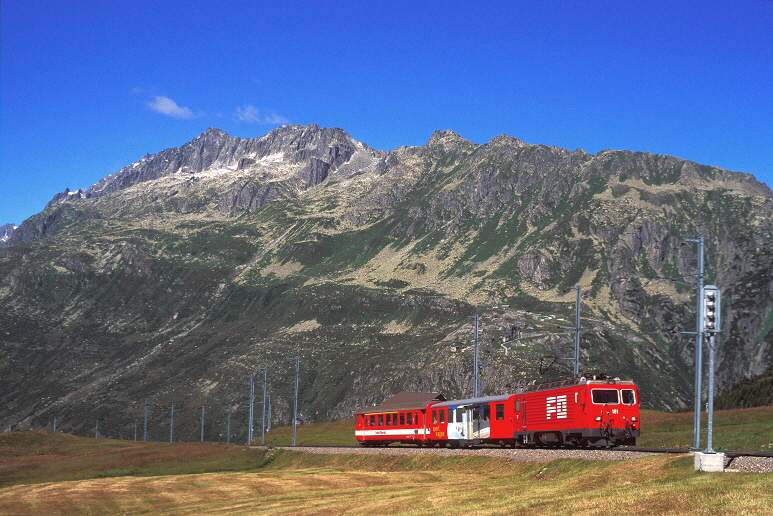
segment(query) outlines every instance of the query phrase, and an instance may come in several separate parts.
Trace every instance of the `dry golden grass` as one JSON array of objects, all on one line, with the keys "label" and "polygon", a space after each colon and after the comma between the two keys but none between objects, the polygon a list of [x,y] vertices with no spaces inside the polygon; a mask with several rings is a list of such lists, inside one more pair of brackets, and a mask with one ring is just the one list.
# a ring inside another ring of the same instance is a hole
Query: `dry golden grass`
[{"label": "dry golden grass", "polygon": [[[347,455],[315,455],[283,450],[262,450],[212,443],[142,443],[89,439],[43,432],[0,433],[0,487],[0,514],[38,515],[143,514],[502,514],[547,515],[646,514],[773,514],[773,474],[709,473],[694,472],[691,456],[659,456],[627,461],[558,460],[547,463],[518,463],[472,455],[445,457],[424,454],[407,456]],[[756,433],[770,437],[771,407],[716,413],[717,422],[734,444],[745,442],[758,448]],[[660,439],[658,444],[691,438],[692,414],[669,414],[646,411],[647,433]],[[352,420],[300,427],[298,444],[315,444],[351,438]],[[285,428],[266,440],[286,445]]]},{"label": "dry golden grass", "polygon": [[298,452],[276,451],[273,463],[260,471],[141,477],[105,478],[66,482],[11,486],[0,490],[0,514],[269,514],[483,514],[566,515],[627,514],[770,514],[773,510],[772,479],[770,474],[709,474],[693,472],[691,458],[667,456],[617,462],[562,460],[545,463],[510,463],[502,459],[469,458],[348,456],[310,456]]}]

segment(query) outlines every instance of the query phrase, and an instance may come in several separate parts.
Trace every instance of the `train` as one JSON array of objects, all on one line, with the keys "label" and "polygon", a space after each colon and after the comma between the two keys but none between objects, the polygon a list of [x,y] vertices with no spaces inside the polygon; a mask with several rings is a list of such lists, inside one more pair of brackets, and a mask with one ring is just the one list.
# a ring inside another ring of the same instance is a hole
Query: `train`
[{"label": "train", "polygon": [[639,392],[634,382],[611,377],[601,373],[587,373],[580,376],[531,384],[513,394],[498,395],[448,401],[441,393],[412,392],[402,391],[379,405],[360,409],[355,412],[355,437],[361,446],[386,446],[397,443],[431,447],[471,448],[486,444],[503,447],[601,447],[634,446],[640,434]]}]

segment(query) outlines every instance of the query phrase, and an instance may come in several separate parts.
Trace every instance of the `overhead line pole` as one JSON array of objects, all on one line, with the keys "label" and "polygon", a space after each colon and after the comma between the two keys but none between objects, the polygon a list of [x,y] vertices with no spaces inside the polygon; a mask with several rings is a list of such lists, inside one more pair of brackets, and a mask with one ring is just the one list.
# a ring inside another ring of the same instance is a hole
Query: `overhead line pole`
[{"label": "overhead line pole", "polygon": [[254,398],[254,379],[253,375],[250,375],[249,378],[250,393],[249,400],[249,405],[248,428],[247,445],[250,445],[253,439]]},{"label": "overhead line pole", "polygon": [[474,319],[474,341],[473,364],[473,376],[472,397],[476,399],[479,395],[479,348],[478,344],[479,316],[477,315],[467,317]]},{"label": "overhead line pole", "polygon": [[696,289],[696,327],[695,350],[695,370],[694,393],[694,431],[693,450],[700,450],[701,401],[702,381],[702,351],[704,336],[703,329],[704,329],[702,297],[704,276],[704,239],[702,235],[697,238],[691,239],[685,239],[686,242],[696,242],[698,245],[698,269]]},{"label": "overhead line pole", "polygon": [[263,390],[262,413],[261,439],[261,445],[265,445],[265,431],[266,427],[265,423],[266,415],[266,408],[267,386],[267,367],[263,367],[264,373]]},{"label": "overhead line pole", "polygon": [[289,358],[289,360],[295,360],[295,389],[294,400],[293,421],[292,446],[296,446],[297,420],[298,394],[299,390],[299,357]]}]

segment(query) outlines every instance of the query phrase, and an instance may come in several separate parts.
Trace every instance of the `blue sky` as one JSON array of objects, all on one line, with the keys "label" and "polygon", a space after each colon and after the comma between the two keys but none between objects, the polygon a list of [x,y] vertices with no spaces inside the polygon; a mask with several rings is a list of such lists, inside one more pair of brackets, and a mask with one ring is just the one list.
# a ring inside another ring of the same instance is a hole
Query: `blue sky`
[{"label": "blue sky", "polygon": [[424,145],[435,129],[450,129],[479,144],[504,133],[526,141],[592,152],[616,148],[665,154],[752,174],[773,187],[773,0],[545,0],[409,2],[395,1],[157,1],[2,0],[0,7],[0,223],[17,223],[42,210],[55,192],[86,187],[148,154],[183,145],[211,126],[237,137],[258,137],[284,123],[340,127],[372,147],[388,150],[404,145]]}]

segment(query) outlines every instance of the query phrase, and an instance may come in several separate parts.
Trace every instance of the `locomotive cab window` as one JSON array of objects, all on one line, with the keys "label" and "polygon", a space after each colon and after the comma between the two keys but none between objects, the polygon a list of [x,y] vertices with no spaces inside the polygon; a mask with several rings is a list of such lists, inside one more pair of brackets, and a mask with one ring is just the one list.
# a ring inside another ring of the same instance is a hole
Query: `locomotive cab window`
[{"label": "locomotive cab window", "polygon": [[592,400],[594,404],[619,404],[619,391],[616,389],[592,389]]},{"label": "locomotive cab window", "polygon": [[495,414],[496,420],[504,420],[504,404],[496,404],[495,407]]},{"label": "locomotive cab window", "polygon": [[442,424],[445,423],[445,417],[446,411],[441,409],[439,412],[440,421],[438,421]]},{"label": "locomotive cab window", "polygon": [[624,389],[621,391],[622,399],[622,403],[627,405],[631,405],[635,404],[635,395],[633,390],[631,389]]}]

